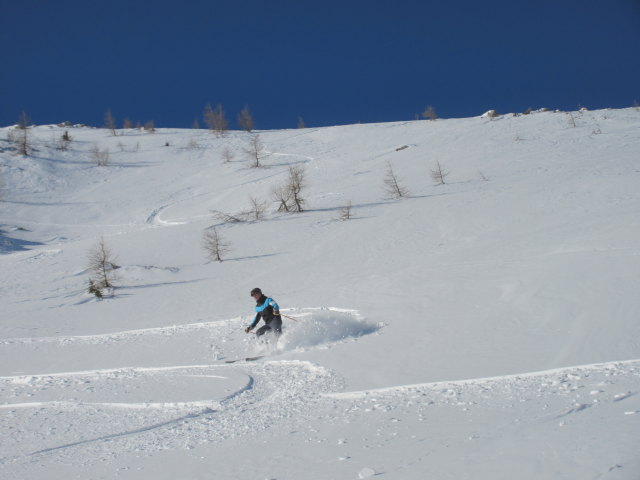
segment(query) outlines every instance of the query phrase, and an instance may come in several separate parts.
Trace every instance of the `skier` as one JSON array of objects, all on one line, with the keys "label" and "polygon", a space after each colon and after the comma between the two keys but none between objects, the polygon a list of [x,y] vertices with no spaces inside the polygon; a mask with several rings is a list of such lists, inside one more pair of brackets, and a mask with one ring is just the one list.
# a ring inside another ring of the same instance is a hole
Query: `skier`
[{"label": "skier", "polygon": [[282,320],[279,311],[279,306],[273,299],[268,297],[263,294],[260,288],[255,288],[251,290],[251,295],[256,301],[256,308],[255,306],[256,315],[251,325],[245,328],[245,332],[248,333],[253,330],[260,320],[261,317],[266,324],[256,331],[256,336],[259,337],[272,330],[275,334],[277,339],[282,332]]}]

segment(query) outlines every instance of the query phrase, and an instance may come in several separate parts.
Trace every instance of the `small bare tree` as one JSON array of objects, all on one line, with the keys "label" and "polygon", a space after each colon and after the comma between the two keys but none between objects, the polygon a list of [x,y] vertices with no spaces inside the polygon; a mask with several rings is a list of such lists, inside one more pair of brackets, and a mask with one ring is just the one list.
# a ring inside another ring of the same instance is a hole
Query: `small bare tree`
[{"label": "small bare tree", "polygon": [[291,192],[288,185],[285,184],[274,187],[272,191],[272,195],[273,201],[278,204],[277,212],[289,212],[292,210],[291,201]]},{"label": "small bare tree", "polygon": [[112,114],[110,109],[107,109],[104,116],[104,128],[108,129],[111,133],[111,135],[116,136],[116,120]]},{"label": "small bare tree", "polygon": [[244,149],[244,151],[250,159],[252,163],[250,167],[257,168],[262,167],[261,161],[268,156],[265,150],[264,144],[262,142],[259,134],[254,134],[256,135],[252,135],[249,141],[249,145]]},{"label": "small bare tree", "polygon": [[250,221],[259,221],[263,219],[267,208],[267,204],[253,197],[250,197],[250,207],[237,213],[228,213],[217,210],[212,210],[211,213],[213,214],[214,218],[225,223],[238,223]]},{"label": "small bare tree", "polygon": [[237,117],[237,122],[239,127],[247,132],[251,132],[254,128],[254,120],[251,114],[247,105],[246,104]]},{"label": "small bare tree", "polygon": [[20,116],[19,116],[17,125],[16,125],[18,129],[23,130],[28,129],[31,124],[31,119],[29,115],[25,112],[23,111]]},{"label": "small bare tree", "polygon": [[30,132],[30,128],[31,120],[29,116],[26,112],[22,112],[18,120],[15,131],[10,134],[10,140],[15,144],[19,154],[24,156],[28,156],[31,149]]},{"label": "small bare tree", "polygon": [[303,206],[306,202],[302,196],[302,191],[305,187],[305,172],[304,167],[298,166],[290,166],[289,170],[288,187],[295,212],[303,212]]},{"label": "small bare tree", "polygon": [[235,155],[228,146],[225,146],[221,154],[223,161],[223,163],[227,163],[231,162]]},{"label": "small bare tree", "polygon": [[101,150],[97,144],[94,144],[90,151],[92,158],[97,166],[101,166],[101,167],[109,165],[110,153],[108,148]]},{"label": "small bare tree", "polygon": [[197,119],[194,119],[194,121],[192,125],[192,129],[198,130],[200,129],[200,125]]},{"label": "small bare tree", "polygon": [[208,257],[212,261],[222,262],[223,260],[222,256],[230,250],[230,244],[224,240],[215,228],[205,232],[203,236],[203,245]]},{"label": "small bare tree", "polygon": [[568,118],[568,123],[570,127],[575,128],[576,128],[576,122],[574,117],[572,113],[571,112],[567,112]]},{"label": "small bare tree", "polygon": [[306,125],[304,120],[302,117],[298,117],[297,127],[298,129],[302,129],[306,128]]},{"label": "small bare tree", "polygon": [[149,133],[155,133],[156,129],[154,120],[149,120],[145,123],[144,128],[144,130]]},{"label": "small bare tree", "polygon": [[94,275],[90,280],[90,285],[92,285],[101,293],[95,296],[101,296],[103,289],[107,288],[111,289],[114,288],[114,282],[117,281],[117,274],[116,270],[120,267],[115,264],[116,260],[111,249],[106,243],[102,236],[89,252],[88,257],[88,269]]},{"label": "small bare tree", "polygon": [[193,136],[192,138],[190,138],[185,148],[188,150],[196,150],[200,148],[200,146],[197,141]]},{"label": "small bare tree", "polygon": [[430,105],[425,108],[425,109],[422,113],[422,118],[426,119],[435,120],[437,117],[437,115],[434,108]]},{"label": "small bare tree", "polygon": [[214,112],[215,126],[214,124],[216,134],[221,137],[225,135],[228,130],[229,126],[227,118],[225,113],[221,104],[218,104]]},{"label": "small bare tree", "polygon": [[400,184],[400,181],[394,171],[392,166],[390,162],[387,162],[387,167],[384,179],[385,188],[390,197],[394,199],[398,199],[406,197],[409,193],[407,189]]},{"label": "small bare tree", "polygon": [[247,217],[254,221],[259,221],[263,220],[267,207],[267,203],[259,200],[254,197],[250,197],[250,208],[247,212]]},{"label": "small bare tree", "polygon": [[211,212],[215,219],[225,223],[240,223],[245,221],[244,211],[237,214],[232,214],[224,212],[217,210],[212,210]]},{"label": "small bare tree", "polygon": [[303,206],[306,202],[302,195],[302,192],[306,185],[305,180],[305,171],[303,167],[297,166],[291,166],[288,171],[289,175],[286,183],[280,185],[273,188],[272,193],[272,198],[278,205],[277,212],[300,212],[304,211]]},{"label": "small bare tree", "polygon": [[62,136],[59,139],[55,140],[54,138],[54,143],[55,147],[57,150],[66,151],[69,149],[70,144],[72,140],[72,138],[66,130]]},{"label": "small bare tree", "polygon": [[214,130],[214,113],[212,108],[210,104],[209,103],[205,105],[203,112],[203,120],[206,126],[212,131]]},{"label": "small bare tree", "polygon": [[125,118],[123,121],[123,129],[131,129],[133,128],[133,124],[129,118]]},{"label": "small bare tree", "polygon": [[448,176],[449,172],[444,170],[438,161],[436,161],[435,169],[431,170],[431,177],[437,185],[444,185],[446,176]]},{"label": "small bare tree", "polygon": [[210,104],[207,104],[204,111],[203,117],[206,124],[210,130],[216,134],[216,136],[221,137],[227,132],[228,128],[228,122],[225,115],[223,108],[220,104],[217,105],[215,110],[212,109]]},{"label": "small bare tree", "polygon": [[352,218],[352,212],[351,214],[352,207],[352,203],[350,200],[345,206],[341,208],[340,212],[340,216],[339,219],[343,221],[346,221]]}]

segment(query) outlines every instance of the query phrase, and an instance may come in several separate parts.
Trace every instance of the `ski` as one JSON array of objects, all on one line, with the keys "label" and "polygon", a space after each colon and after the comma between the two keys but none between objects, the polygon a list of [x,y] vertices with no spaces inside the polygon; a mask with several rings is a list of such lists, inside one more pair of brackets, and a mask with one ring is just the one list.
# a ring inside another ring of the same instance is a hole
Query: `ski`
[{"label": "ski", "polygon": [[264,357],[264,355],[259,355],[261,356],[249,357],[242,358],[230,360],[226,360],[225,363],[235,363],[243,361],[249,362],[250,361],[255,361],[259,359]]}]

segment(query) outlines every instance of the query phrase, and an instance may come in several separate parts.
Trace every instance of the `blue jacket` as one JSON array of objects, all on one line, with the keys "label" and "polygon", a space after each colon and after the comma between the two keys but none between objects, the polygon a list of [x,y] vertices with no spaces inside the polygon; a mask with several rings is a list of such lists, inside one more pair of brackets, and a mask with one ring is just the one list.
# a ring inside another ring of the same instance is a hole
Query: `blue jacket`
[{"label": "blue jacket", "polygon": [[267,325],[275,318],[280,318],[280,315],[274,312],[279,312],[279,307],[277,303],[272,299],[263,295],[258,299],[256,304],[255,311],[257,312],[254,320],[250,326],[250,329],[252,329],[257,325],[261,318],[262,318]]}]

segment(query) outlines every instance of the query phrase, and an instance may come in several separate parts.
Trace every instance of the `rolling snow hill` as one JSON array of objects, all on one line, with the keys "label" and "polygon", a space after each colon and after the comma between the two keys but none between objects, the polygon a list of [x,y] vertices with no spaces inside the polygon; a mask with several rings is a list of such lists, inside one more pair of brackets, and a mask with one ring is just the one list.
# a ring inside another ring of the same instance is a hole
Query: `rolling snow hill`
[{"label": "rolling snow hill", "polygon": [[[627,109],[392,123],[258,132],[264,147],[263,168],[250,168],[245,152],[251,135],[233,131],[220,138],[204,130],[160,129],[153,134],[131,129],[112,136],[104,129],[50,126],[30,127],[31,156],[18,156],[8,139],[14,128],[0,129],[0,443],[1,478],[263,479],[405,478],[637,479],[640,474],[640,136],[640,111]],[[287,316],[279,345],[262,345],[242,330],[254,317],[250,289],[257,286],[276,299]],[[87,255],[101,237],[114,252],[119,269],[114,296],[100,300],[88,293]],[[305,212],[276,213],[271,190],[286,181],[290,167],[305,168]],[[270,205],[263,220],[233,223],[214,216],[212,210],[236,215],[250,206],[250,197]],[[214,228],[231,246],[222,263],[207,260],[202,236]],[[408,195],[391,199],[384,182],[390,166]],[[444,185],[436,185],[430,176],[438,161],[448,173]],[[95,166],[95,150],[109,151],[109,165]],[[68,151],[56,149],[65,130],[72,136]],[[351,219],[340,218],[349,203]],[[224,162],[225,149],[235,157]]]}]

